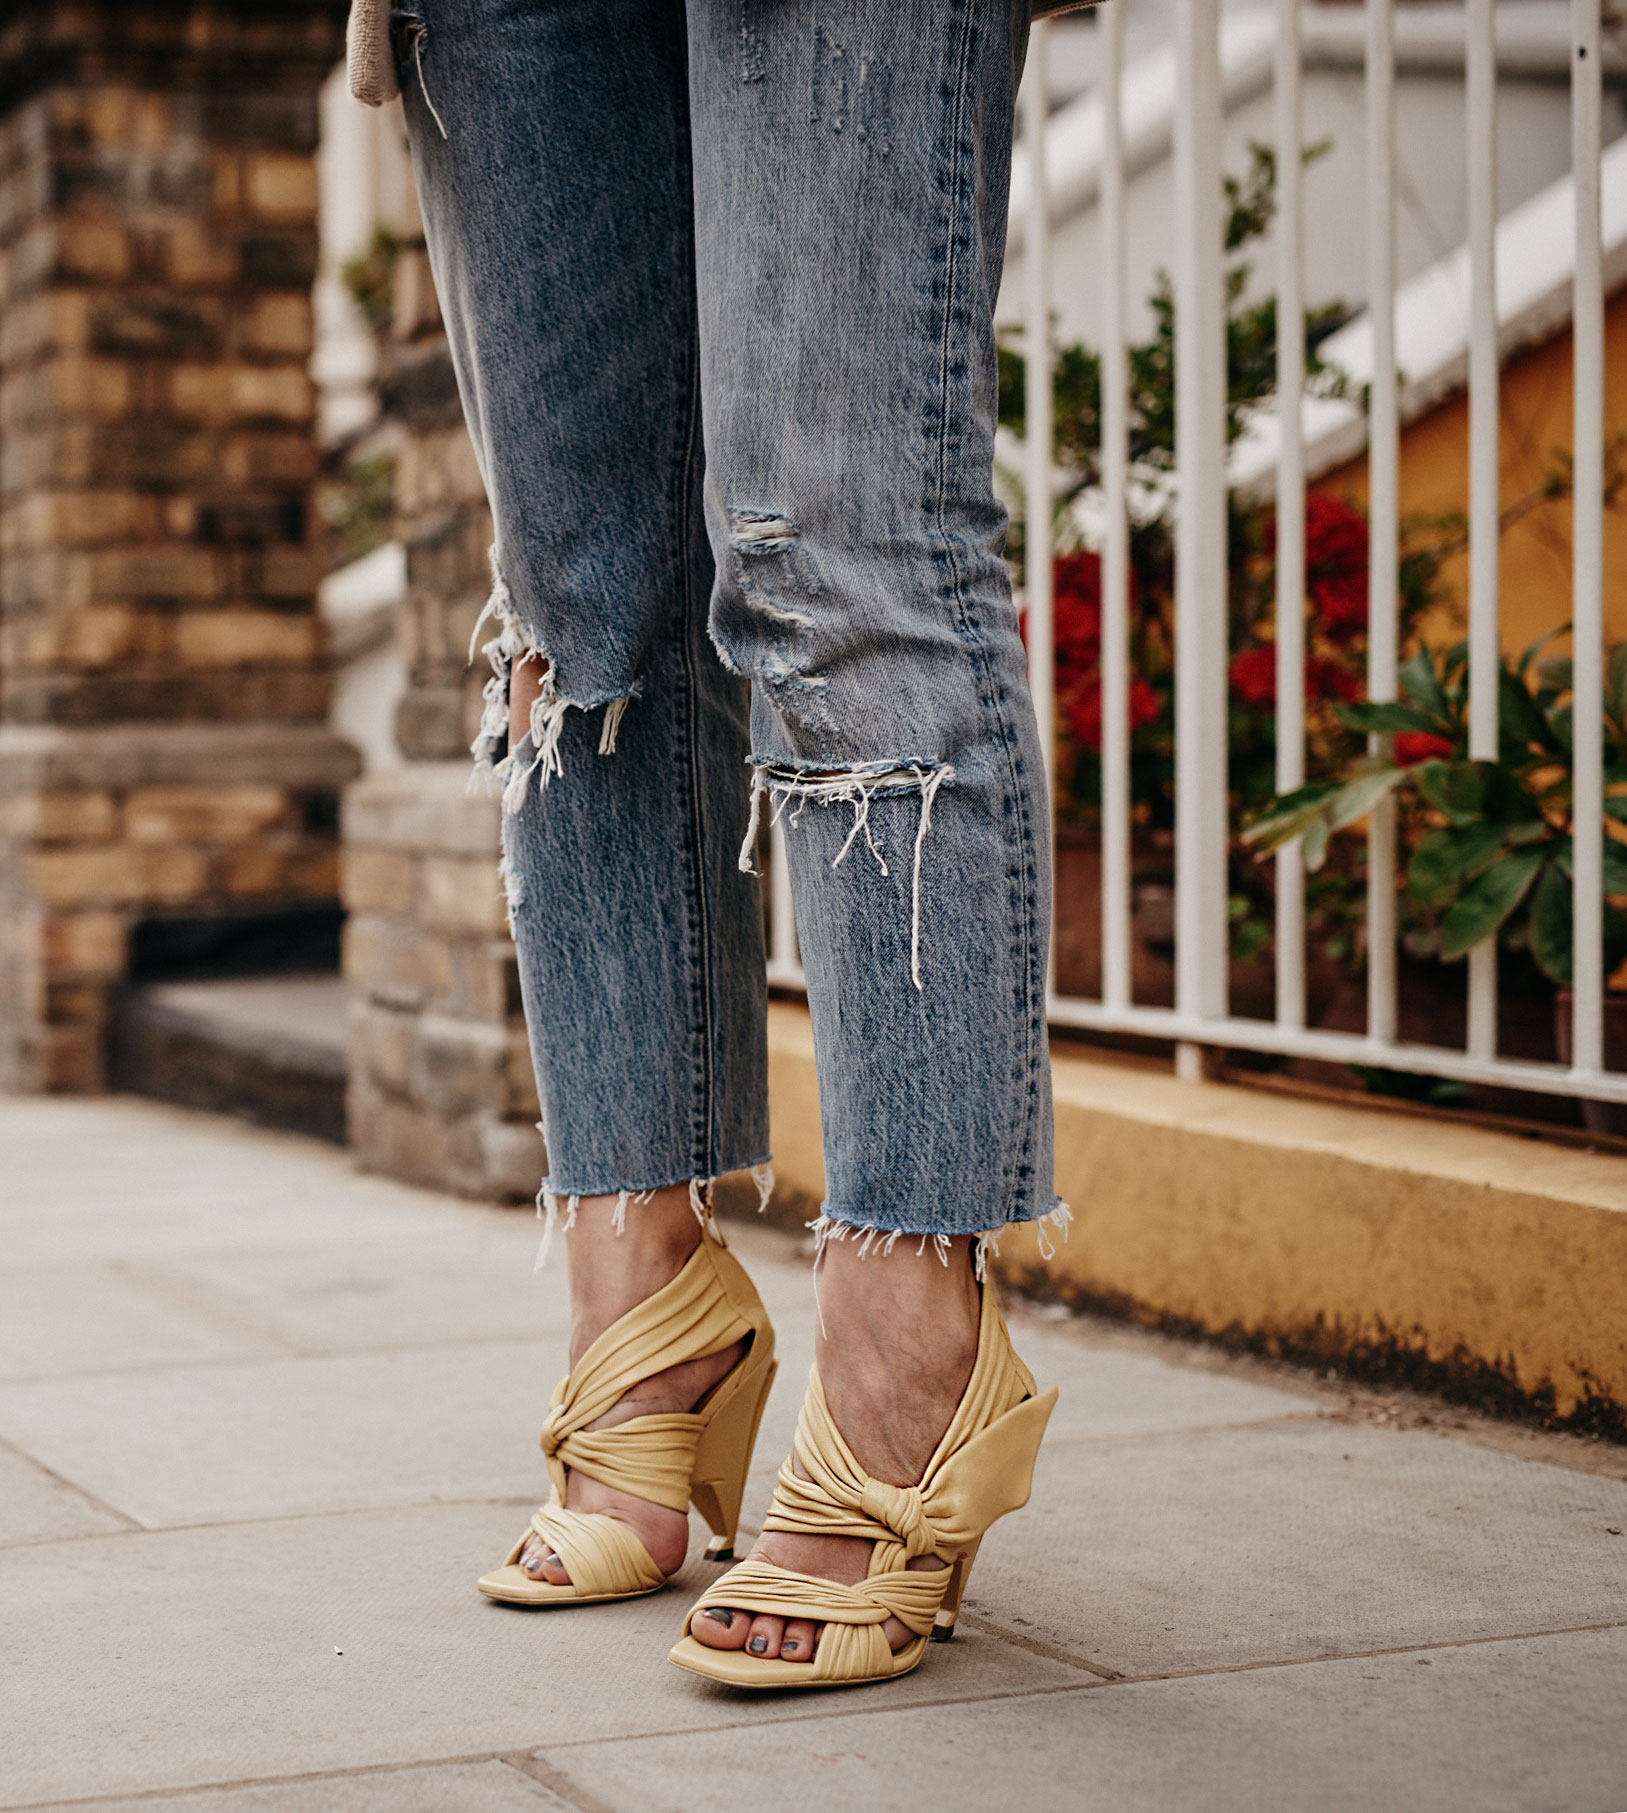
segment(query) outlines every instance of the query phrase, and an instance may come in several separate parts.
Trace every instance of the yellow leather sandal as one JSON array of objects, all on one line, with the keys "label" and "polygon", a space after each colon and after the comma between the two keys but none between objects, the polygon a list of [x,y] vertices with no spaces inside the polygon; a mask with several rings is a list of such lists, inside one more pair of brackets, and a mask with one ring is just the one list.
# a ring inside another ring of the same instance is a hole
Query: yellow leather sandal
[{"label": "yellow leather sandal", "polygon": [[[1041,1394],[1012,1347],[991,1286],[983,1285],[978,1355],[963,1398],[917,1487],[898,1487],[872,1479],[857,1462],[830,1416],[817,1367],[812,1370],[793,1449],[809,1479],[797,1476],[788,1460],[781,1468],[765,1530],[871,1539],[874,1543],[866,1579],[851,1587],[749,1558],[719,1578],[692,1607],[670,1659],[683,1668],[735,1687],[757,1689],[857,1684],[898,1678],[919,1665],[928,1641],[951,1638],[977,1545],[995,1519],[1027,1503],[1035,1459],[1057,1395],[1054,1386]],[[694,1618],[711,1606],[820,1622],[826,1625],[810,1664],[705,1647],[691,1633]],[[913,1632],[912,1641],[893,1654],[880,1627],[892,1615]],[[936,1571],[909,1571],[907,1561],[930,1553],[948,1565]]]},{"label": "yellow leather sandal", "polygon": [[[712,1233],[703,1228],[701,1243],[675,1279],[604,1330],[554,1392],[541,1437],[554,1490],[500,1567],[478,1580],[479,1590],[492,1600],[535,1608],[630,1598],[658,1590],[666,1580],[633,1530],[613,1517],[565,1508],[567,1474],[575,1469],[611,1487],[684,1513],[692,1501],[714,1533],[706,1554],[721,1561],[731,1558],[743,1490],[763,1408],[776,1370],[773,1326],[746,1273]],[[637,1383],[676,1364],[718,1353],[744,1338],[749,1344],[734,1367],[690,1413],[641,1415],[600,1431],[587,1429]],[[571,1579],[565,1586],[532,1579],[517,1562],[533,1531],[558,1553]]]}]

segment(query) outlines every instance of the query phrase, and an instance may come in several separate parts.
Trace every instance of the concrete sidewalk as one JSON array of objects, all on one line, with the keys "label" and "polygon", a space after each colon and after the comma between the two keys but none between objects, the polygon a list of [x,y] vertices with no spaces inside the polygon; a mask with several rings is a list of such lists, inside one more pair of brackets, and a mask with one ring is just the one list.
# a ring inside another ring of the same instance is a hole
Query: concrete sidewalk
[{"label": "concrete sidewalk", "polygon": [[[210,1813],[661,1813],[999,1809],[1164,1813],[1296,1810],[1613,1813],[1627,1807],[1627,1483],[1620,1457],[1568,1441],[1487,1430],[1384,1427],[1332,1390],[1114,1330],[1023,1315],[1013,1325],[1026,1359],[1063,1393],[1027,1512],[998,1525],[985,1544],[958,1636],[897,1687],[746,1700],[682,1674],[664,1661],[686,1599],[712,1572],[695,1559],[668,1593],[623,1605],[531,1616],[483,1603],[471,1584],[522,1528],[544,1480],[533,1432],[565,1352],[564,1274],[532,1275],[535,1222],[355,1175],[337,1150],[139,1101],[0,1101],[0,1808],[74,1804]],[[806,1261],[787,1236],[730,1230],[776,1318],[786,1361],[766,1420],[748,1505],[760,1513],[793,1425],[813,1329]]]}]

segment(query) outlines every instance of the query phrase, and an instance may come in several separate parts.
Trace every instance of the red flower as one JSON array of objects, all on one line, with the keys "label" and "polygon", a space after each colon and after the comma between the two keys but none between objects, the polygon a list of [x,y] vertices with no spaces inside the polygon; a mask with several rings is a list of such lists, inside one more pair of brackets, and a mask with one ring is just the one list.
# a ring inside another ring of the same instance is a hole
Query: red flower
[{"label": "red flower", "polygon": [[1312,657],[1307,662],[1306,679],[1308,696],[1318,699],[1334,698],[1346,702],[1354,702],[1360,695],[1361,688],[1356,675],[1338,661],[1332,659]]},{"label": "red flower", "polygon": [[1275,665],[1276,657],[1274,647],[1256,644],[1241,650],[1231,661],[1229,673],[1232,689],[1244,705],[1269,708],[1275,703],[1276,691]]},{"label": "red flower", "polygon": [[1149,682],[1135,677],[1130,683],[1129,694],[1129,725],[1132,732],[1148,727],[1157,720],[1162,708],[1161,697]]},{"label": "red flower", "polygon": [[[1229,675],[1233,691],[1243,705],[1259,708],[1271,708],[1276,702],[1276,651],[1273,645],[1255,644],[1242,649],[1231,661]],[[1314,699],[1334,698],[1348,702],[1358,698],[1360,689],[1356,676],[1337,660],[1323,657],[1309,657],[1305,663],[1306,695]]]},{"label": "red flower", "polygon": [[1394,740],[1394,750],[1397,761],[1404,766],[1412,766],[1431,760],[1449,758],[1453,752],[1453,744],[1446,738],[1430,733],[1411,731],[1397,733]]},{"label": "red flower", "polygon": [[1101,694],[1099,684],[1092,683],[1077,693],[1070,703],[1067,712],[1069,730],[1076,741],[1094,749],[1100,749],[1102,728]]},{"label": "red flower", "polygon": [[1306,497],[1306,563],[1307,589],[1321,629],[1330,639],[1341,641],[1364,631],[1367,622],[1368,560],[1368,525],[1365,518],[1341,497],[1313,491]]},{"label": "red flower", "polygon": [[[1053,564],[1055,672],[1057,696],[1071,736],[1078,743],[1099,750],[1102,727],[1100,676],[1101,650],[1101,558],[1096,552],[1084,550],[1056,556]],[[1131,678],[1128,695],[1129,724],[1132,733],[1156,721],[1162,709],[1161,695],[1146,680]]]},{"label": "red flower", "polygon": [[[1069,730],[1076,741],[1099,750],[1102,736],[1101,686],[1094,680],[1075,695],[1067,709]],[[1129,728],[1132,734],[1154,723],[1160,715],[1162,703],[1159,693],[1149,682],[1137,677],[1130,680],[1128,699]]]},{"label": "red flower", "polygon": [[1054,563],[1054,642],[1058,678],[1065,683],[1071,678],[1082,678],[1099,665],[1101,626],[1101,565],[1099,556],[1089,550],[1057,556]]},{"label": "red flower", "polygon": [[1053,563],[1053,589],[1056,597],[1075,596],[1087,599],[1099,607],[1101,588],[1101,562],[1099,554],[1090,550],[1055,555]]}]

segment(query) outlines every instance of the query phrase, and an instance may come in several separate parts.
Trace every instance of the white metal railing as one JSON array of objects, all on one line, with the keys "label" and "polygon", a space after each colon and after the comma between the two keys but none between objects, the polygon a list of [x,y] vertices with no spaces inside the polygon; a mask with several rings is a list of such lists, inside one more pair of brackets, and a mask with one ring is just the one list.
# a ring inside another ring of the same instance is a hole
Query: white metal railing
[{"label": "white metal railing", "polygon": [[[1097,200],[1103,402],[1101,1000],[1049,993],[1052,1024],[1174,1041],[1180,1073],[1197,1076],[1204,1047],[1244,1049],[1627,1103],[1627,1074],[1604,1071],[1602,930],[1603,704],[1604,267],[1601,218],[1601,0],[1572,0],[1571,102],[1574,217],[1573,689],[1574,952],[1572,1064],[1498,1058],[1496,934],[1470,953],[1466,1049],[1402,1043],[1397,1039],[1396,813],[1389,802],[1368,820],[1367,1031],[1361,1035],[1306,1026],[1304,868],[1297,843],[1276,854],[1275,1019],[1234,1017],[1228,998],[1226,299],[1218,177],[1223,154],[1219,0],[1175,0],[1178,91],[1174,128],[1176,356],[1176,988],[1173,1008],[1134,1004],[1131,986],[1128,328],[1125,276],[1127,157],[1120,102],[1124,62],[1123,6],[1111,0],[1097,14],[1103,135]],[[1496,54],[1494,0],[1466,0],[1470,458],[1469,709],[1471,758],[1496,760],[1500,657],[1498,579],[1499,324],[1496,289]],[[1365,0],[1367,286],[1373,348],[1368,411],[1369,548],[1368,697],[1391,701],[1398,690],[1400,381],[1397,365],[1395,0]],[[1021,224],[1027,286],[1026,562],[1030,677],[1047,749],[1053,746],[1051,534],[1051,201],[1044,152],[1050,25],[1034,26],[1025,81],[1026,211]],[[1287,792],[1305,780],[1305,375],[1299,334],[1278,333],[1276,785]],[[1302,321],[1306,299],[1299,0],[1276,0],[1277,322]],[[776,827],[772,861],[771,982],[801,986],[782,834]]]}]

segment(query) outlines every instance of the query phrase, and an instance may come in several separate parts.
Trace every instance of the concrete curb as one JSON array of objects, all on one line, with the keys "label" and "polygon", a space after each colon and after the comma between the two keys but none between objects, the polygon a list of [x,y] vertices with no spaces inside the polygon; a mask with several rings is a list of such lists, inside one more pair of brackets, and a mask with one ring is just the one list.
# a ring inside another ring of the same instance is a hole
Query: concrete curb
[{"label": "concrete curb", "polygon": [[[1017,1289],[1296,1358],[1340,1363],[1621,1438],[1627,1425],[1627,1159],[1452,1124],[1394,1118],[1355,1106],[1286,1099],[1231,1084],[1180,1082],[1166,1075],[1056,1053],[1057,1187],[1075,1211],[1070,1237],[1045,1265],[1032,1229],[1015,1229],[1002,1243],[998,1270]],[[805,1011],[776,1003],[770,1015],[770,1093],[781,1216],[808,1219],[824,1193],[812,1037]]]}]

